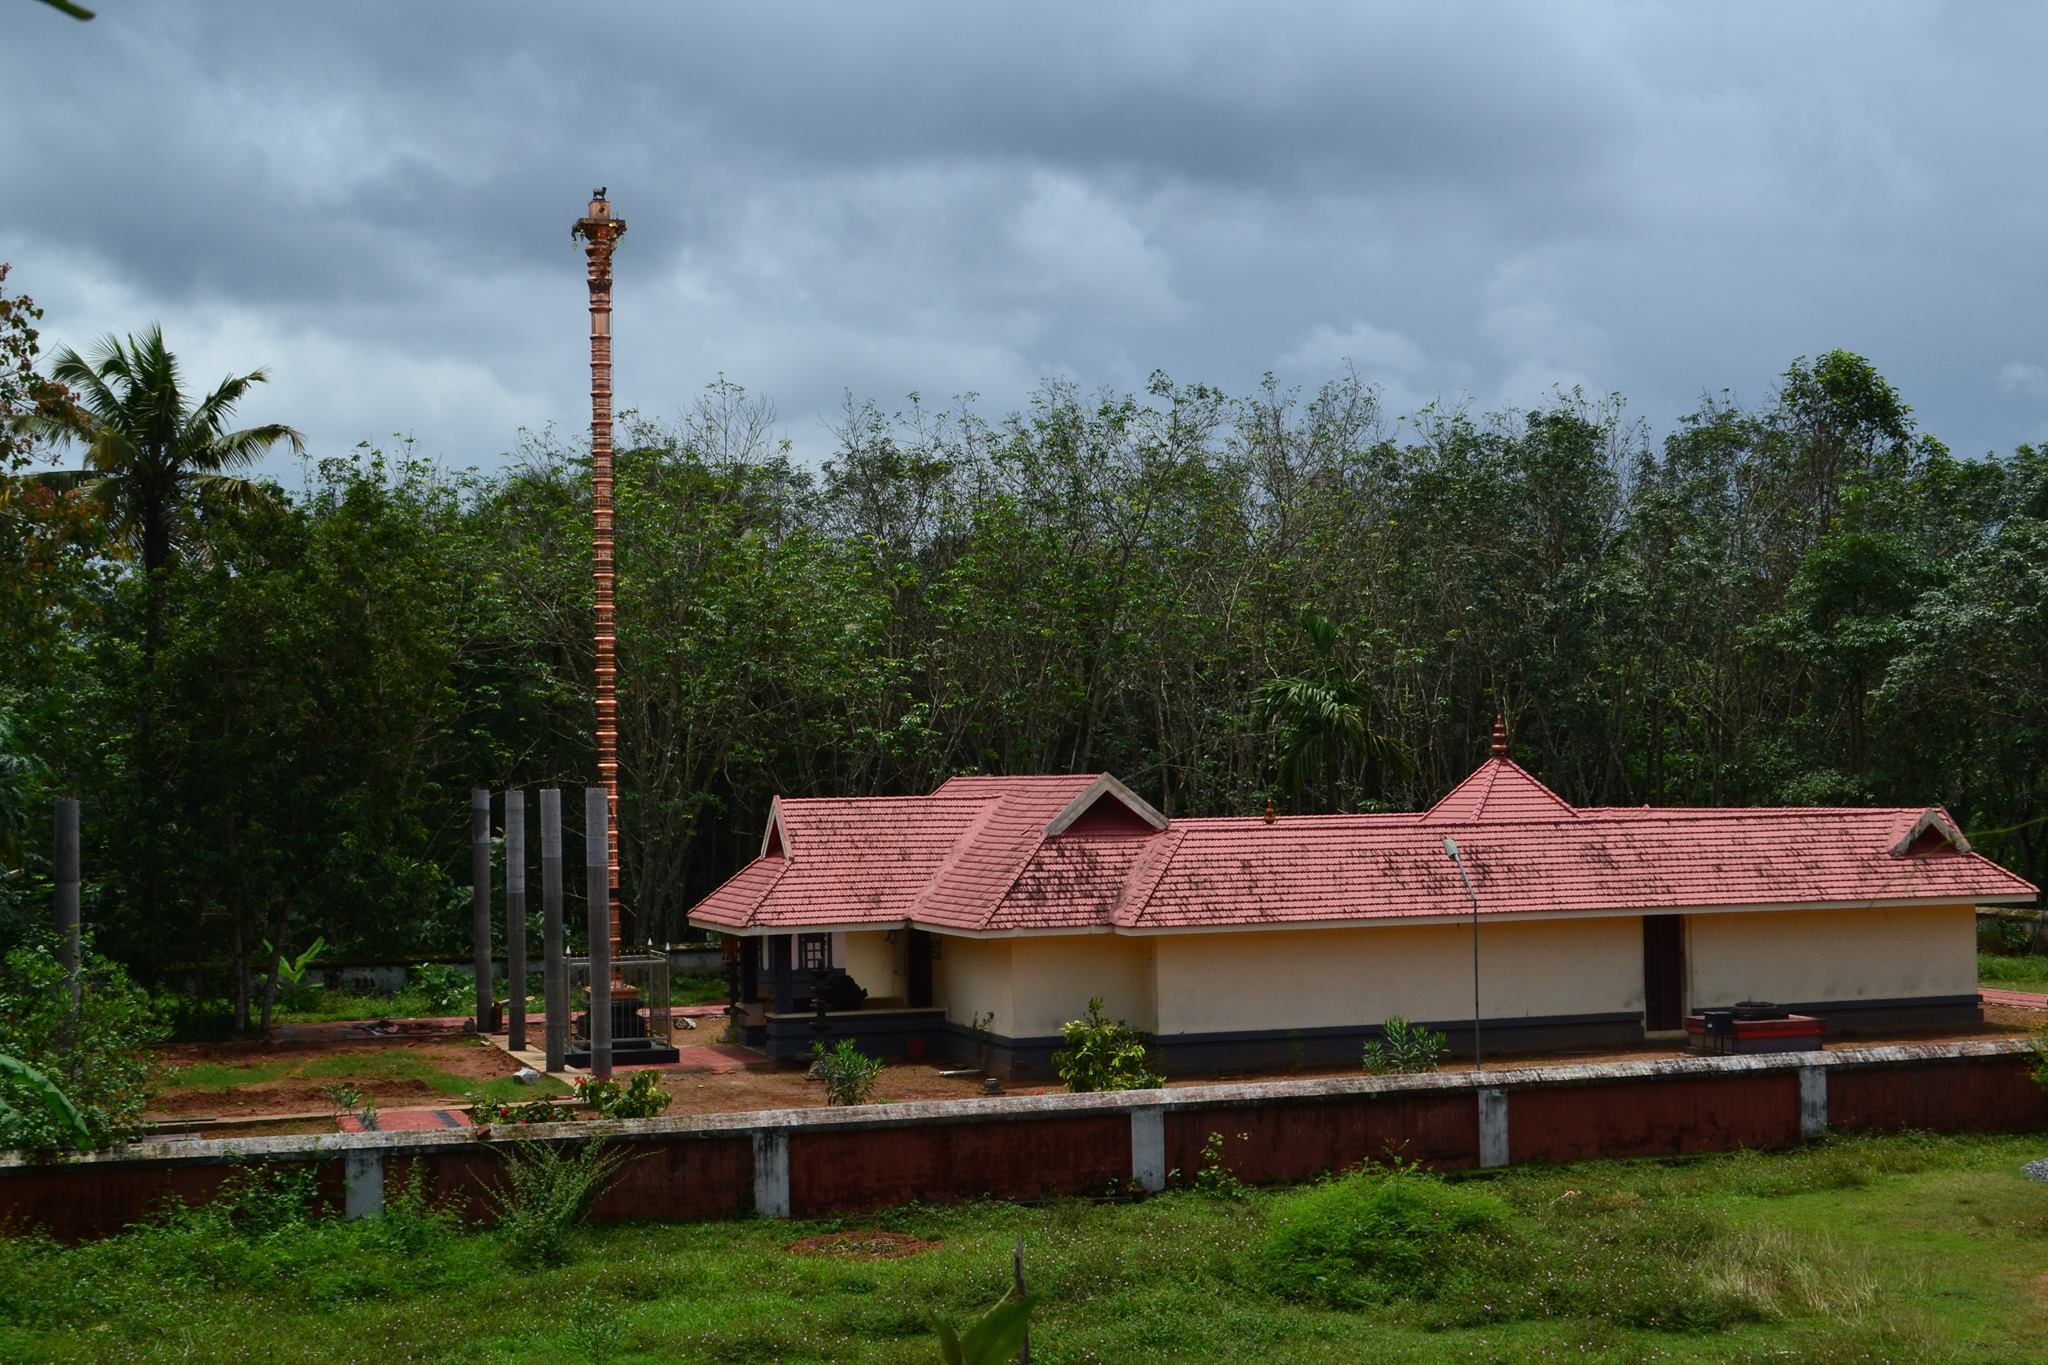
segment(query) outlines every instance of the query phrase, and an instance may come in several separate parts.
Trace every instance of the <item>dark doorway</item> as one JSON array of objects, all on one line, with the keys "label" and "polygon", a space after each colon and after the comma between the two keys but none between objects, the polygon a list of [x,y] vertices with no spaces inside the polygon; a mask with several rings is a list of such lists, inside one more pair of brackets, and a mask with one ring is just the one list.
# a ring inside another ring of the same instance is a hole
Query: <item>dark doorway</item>
[{"label": "dark doorway", "polygon": [[923,1008],[933,1004],[932,964],[932,946],[930,933],[912,928],[908,933],[907,953],[908,959],[908,1005],[912,1008]]},{"label": "dark doorway", "polygon": [[1681,1029],[1684,1021],[1684,916],[1674,915],[1643,916],[1643,943],[1645,999],[1645,1030],[1655,1032]]}]

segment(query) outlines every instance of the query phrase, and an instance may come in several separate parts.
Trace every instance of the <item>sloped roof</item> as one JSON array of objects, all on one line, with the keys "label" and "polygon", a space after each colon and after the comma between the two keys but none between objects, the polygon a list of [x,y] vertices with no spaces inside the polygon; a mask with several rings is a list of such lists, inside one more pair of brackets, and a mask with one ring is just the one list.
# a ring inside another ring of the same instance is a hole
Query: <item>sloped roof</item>
[{"label": "sloped roof", "polygon": [[1973,852],[1953,820],[1940,808],[1574,808],[1499,751],[1429,811],[1418,814],[1168,820],[1104,775],[954,778],[925,797],[777,801],[762,855],[695,908],[690,919],[707,927],[756,932],[869,925],[970,933],[1199,931],[1463,917],[1472,907],[1442,841],[1454,836],[1486,916],[2025,900],[2033,886]]}]

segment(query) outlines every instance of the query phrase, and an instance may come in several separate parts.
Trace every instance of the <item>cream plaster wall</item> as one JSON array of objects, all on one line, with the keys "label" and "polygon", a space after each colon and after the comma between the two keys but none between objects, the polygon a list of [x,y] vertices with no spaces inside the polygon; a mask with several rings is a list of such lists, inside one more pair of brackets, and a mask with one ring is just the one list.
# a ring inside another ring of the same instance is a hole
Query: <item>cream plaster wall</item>
[{"label": "cream plaster wall", "polygon": [[1968,906],[1698,915],[1687,917],[1687,1009],[1730,1004],[1747,998],[1794,1004],[1975,994],[1977,988],[1974,908]]},{"label": "cream plaster wall", "polygon": [[897,944],[891,943],[884,931],[848,931],[842,937],[844,942],[836,946],[838,964],[872,997],[903,997],[907,986],[898,969],[900,955]]},{"label": "cream plaster wall", "polygon": [[982,940],[942,935],[933,937],[941,952],[933,964],[934,1003],[945,1008],[948,1021],[967,1027],[978,1014],[993,1014],[988,1030],[1001,1037],[1018,1037],[1011,956],[1017,940]]},{"label": "cream plaster wall", "polygon": [[[1435,1021],[1467,1017],[1472,1008],[1472,937],[1468,926],[1393,926],[1346,929],[1175,935],[1154,938],[1158,1035],[1376,1024],[1393,1015]],[[1640,921],[1628,917],[1482,925],[1480,939],[1481,1011],[1486,1018],[1501,1018],[1641,1011],[1643,1001]]]},{"label": "cream plaster wall", "polygon": [[1155,1010],[1152,987],[1152,940],[1106,935],[1017,939],[1012,959],[1017,1031],[1009,1037],[1039,1037],[1057,1034],[1062,1023],[1084,1016],[1090,998],[1103,997],[1105,1013],[1147,1033],[1154,1031]]}]

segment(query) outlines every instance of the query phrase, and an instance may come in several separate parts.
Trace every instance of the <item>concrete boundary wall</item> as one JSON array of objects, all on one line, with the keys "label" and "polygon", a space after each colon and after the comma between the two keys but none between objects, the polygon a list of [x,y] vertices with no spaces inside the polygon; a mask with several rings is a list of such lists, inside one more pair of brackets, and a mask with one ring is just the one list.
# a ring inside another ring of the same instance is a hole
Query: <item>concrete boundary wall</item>
[{"label": "concrete boundary wall", "polygon": [[508,1128],[167,1142],[42,1165],[0,1159],[0,1223],[40,1227],[65,1240],[112,1234],[173,1197],[200,1203],[241,1165],[317,1163],[322,1191],[345,1216],[372,1216],[418,1172],[434,1195],[482,1218],[508,1139],[613,1142],[631,1161],[593,1210],[595,1219],[803,1217],[984,1196],[1015,1199],[1161,1190],[1194,1174],[1211,1134],[1223,1134],[1223,1161],[1239,1178],[1258,1183],[1299,1180],[1391,1155],[1448,1168],[1792,1145],[1830,1130],[2030,1131],[2048,1129],[2048,1097],[2030,1080],[2024,1040],[1992,1040],[1746,1057],[1707,1057],[1386,1077],[1363,1076],[1084,1095],[1063,1094]]}]

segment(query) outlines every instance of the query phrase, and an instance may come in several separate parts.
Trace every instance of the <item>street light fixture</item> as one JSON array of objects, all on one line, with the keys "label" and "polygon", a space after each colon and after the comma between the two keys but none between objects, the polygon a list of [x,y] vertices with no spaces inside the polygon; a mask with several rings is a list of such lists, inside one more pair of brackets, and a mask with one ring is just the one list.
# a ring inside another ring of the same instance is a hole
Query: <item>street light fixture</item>
[{"label": "street light fixture", "polygon": [[1463,862],[1458,845],[1453,837],[1446,836],[1443,843],[1446,854],[1457,867],[1471,901],[1472,911],[1473,1017],[1475,1069],[1483,1072],[1483,1052],[1481,1046],[1479,948],[1479,904],[1475,889]]}]

